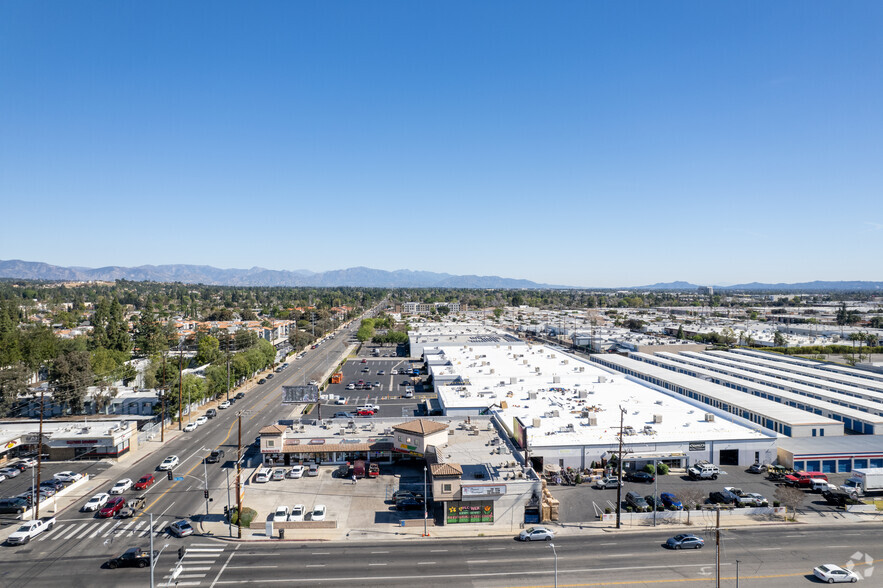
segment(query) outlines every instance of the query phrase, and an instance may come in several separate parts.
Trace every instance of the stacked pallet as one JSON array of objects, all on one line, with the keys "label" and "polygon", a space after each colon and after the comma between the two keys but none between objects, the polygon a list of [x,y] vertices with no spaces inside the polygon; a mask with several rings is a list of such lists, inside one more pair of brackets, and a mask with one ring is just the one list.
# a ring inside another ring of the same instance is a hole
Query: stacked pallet
[{"label": "stacked pallet", "polygon": [[541,510],[542,514],[542,522],[553,521],[559,521],[559,507],[560,501],[554,498],[546,485],[546,481],[543,479],[542,486],[542,506]]}]

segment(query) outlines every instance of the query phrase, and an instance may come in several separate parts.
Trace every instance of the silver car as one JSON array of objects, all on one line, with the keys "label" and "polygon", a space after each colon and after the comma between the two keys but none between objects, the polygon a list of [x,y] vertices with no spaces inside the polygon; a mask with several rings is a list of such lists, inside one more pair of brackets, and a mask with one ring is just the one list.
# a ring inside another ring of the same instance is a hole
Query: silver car
[{"label": "silver car", "polygon": [[554,537],[554,533],[550,530],[544,527],[537,526],[529,528],[521,532],[518,538],[521,541],[551,541]]}]

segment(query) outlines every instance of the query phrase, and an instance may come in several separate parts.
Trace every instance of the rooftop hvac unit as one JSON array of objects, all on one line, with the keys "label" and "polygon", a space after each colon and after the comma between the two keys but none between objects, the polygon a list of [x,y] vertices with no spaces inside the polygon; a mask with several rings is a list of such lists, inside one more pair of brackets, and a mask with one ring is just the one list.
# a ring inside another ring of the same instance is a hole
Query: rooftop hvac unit
[{"label": "rooftop hvac unit", "polygon": [[493,374],[494,372],[495,374],[495,369],[493,368],[491,368],[489,373]]},{"label": "rooftop hvac unit", "polygon": [[565,359],[561,362],[565,365],[569,364],[569,360],[567,359]]},{"label": "rooftop hvac unit", "polygon": [[597,382],[602,384],[607,382],[607,380],[606,376],[599,376],[598,380],[599,381]]},{"label": "rooftop hvac unit", "polygon": [[523,360],[523,365],[528,365],[528,360],[526,359]]},{"label": "rooftop hvac unit", "polygon": [[552,416],[556,418],[560,416],[559,410],[556,409],[556,410],[551,411]]},{"label": "rooftop hvac unit", "polygon": [[585,367],[584,366],[580,366],[579,368],[579,372],[583,372],[585,371]]},{"label": "rooftop hvac unit", "polygon": [[705,421],[708,422],[714,422],[715,418],[714,414],[712,413],[705,413]]},{"label": "rooftop hvac unit", "polygon": [[580,390],[578,394],[578,397],[582,399],[587,398],[587,391],[583,390]]},{"label": "rooftop hvac unit", "polygon": [[560,383],[560,376],[553,376],[553,383]]},{"label": "rooftop hvac unit", "polygon": [[535,392],[529,392],[529,398],[530,400],[534,400],[537,399],[537,393]]},{"label": "rooftop hvac unit", "polygon": [[539,418],[533,418],[532,421],[532,426],[535,428],[540,428],[541,426],[541,419]]},{"label": "rooftop hvac unit", "polygon": [[588,425],[591,426],[597,426],[598,422],[597,421],[597,416],[593,414],[588,416]]},{"label": "rooftop hvac unit", "polygon": [[660,414],[654,414],[653,418],[653,422],[656,423],[662,423],[662,415]]},{"label": "rooftop hvac unit", "polygon": [[517,383],[517,377],[510,377],[510,385],[513,385]]},{"label": "rooftop hvac unit", "polygon": [[541,368],[539,367],[535,367],[535,372],[538,373],[539,373]]}]

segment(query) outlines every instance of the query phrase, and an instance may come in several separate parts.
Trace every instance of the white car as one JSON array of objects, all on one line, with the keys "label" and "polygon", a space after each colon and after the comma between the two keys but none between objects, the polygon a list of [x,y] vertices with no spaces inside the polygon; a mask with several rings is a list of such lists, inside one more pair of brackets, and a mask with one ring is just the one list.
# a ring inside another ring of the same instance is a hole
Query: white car
[{"label": "white car", "polygon": [[104,507],[104,506],[110,498],[110,495],[106,493],[99,493],[94,496],[86,502],[82,508],[83,512],[90,512],[97,511]]},{"label": "white car", "polygon": [[343,396],[339,396],[335,398],[335,404],[338,405],[344,405],[346,404],[346,400]]},{"label": "white car", "polygon": [[287,474],[287,478],[298,479],[304,476],[305,468],[303,465],[294,465],[291,469]]},{"label": "white car", "polygon": [[856,582],[860,579],[856,572],[843,568],[834,564],[825,564],[814,568],[813,573],[816,577],[825,582],[829,583]]},{"label": "white car", "polygon": [[64,471],[56,473],[53,477],[56,479],[65,482],[74,482],[78,481],[83,478],[83,475],[75,472],[69,471]]},{"label": "white car", "polygon": [[392,369],[391,371],[391,375],[398,375],[399,373],[400,372],[396,369]]},{"label": "white car", "polygon": [[311,520],[316,521],[324,521],[326,517],[327,510],[324,504],[315,505],[311,515]]},{"label": "white car", "polygon": [[191,432],[196,430],[198,426],[199,425],[195,422],[191,422],[184,426],[183,431],[186,432]]},{"label": "white car", "polygon": [[7,478],[12,478],[16,477],[21,474],[21,471],[16,468],[5,468],[0,470],[0,474],[4,475]]},{"label": "white car", "polygon": [[231,405],[232,404],[228,401],[224,401],[220,403],[218,407],[220,409],[228,409]]},{"label": "white car", "polygon": [[171,455],[166,458],[158,467],[159,470],[164,471],[171,470],[179,464],[179,458],[175,455]]},{"label": "white car", "polygon": [[205,416],[201,416],[197,418],[195,422],[199,426],[203,425],[207,423],[209,419]]},{"label": "white car", "polygon": [[280,522],[287,521],[289,514],[289,508],[286,506],[278,506],[275,511],[273,520],[276,522]]},{"label": "white car", "polygon": [[539,540],[550,541],[554,538],[554,533],[550,530],[544,527],[536,526],[538,527],[532,527],[521,532],[518,538],[521,541],[535,541]]},{"label": "white car", "polygon": [[116,495],[121,494],[130,489],[133,485],[133,481],[130,479],[121,479],[110,489],[109,493],[112,495]]},{"label": "white car", "polygon": [[301,504],[297,504],[291,509],[288,520],[291,521],[303,521],[305,513],[305,506]]}]

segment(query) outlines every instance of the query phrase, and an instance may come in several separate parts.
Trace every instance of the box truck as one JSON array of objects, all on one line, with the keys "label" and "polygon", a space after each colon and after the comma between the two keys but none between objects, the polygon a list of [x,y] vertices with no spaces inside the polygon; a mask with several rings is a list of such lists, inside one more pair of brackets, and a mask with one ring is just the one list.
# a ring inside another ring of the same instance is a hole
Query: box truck
[{"label": "box truck", "polygon": [[870,468],[866,469],[854,469],[850,474],[850,478],[846,480],[841,489],[852,496],[861,496],[883,490],[883,468]]}]

